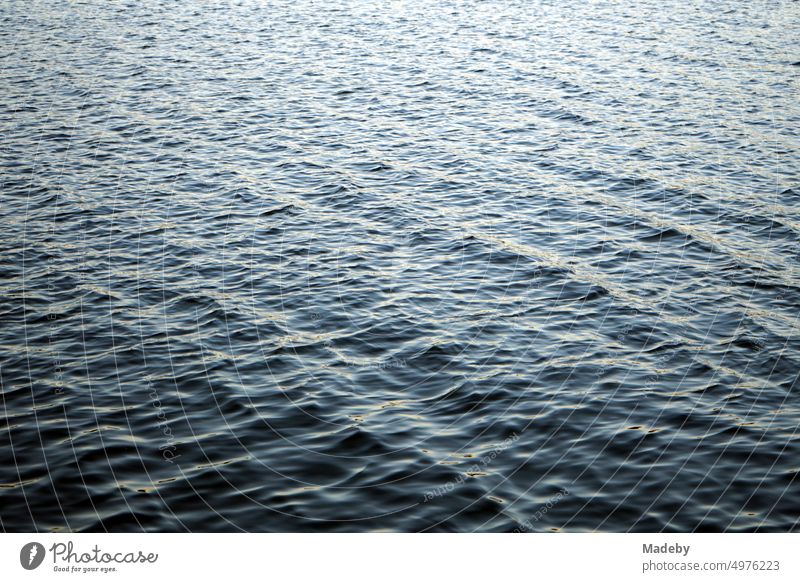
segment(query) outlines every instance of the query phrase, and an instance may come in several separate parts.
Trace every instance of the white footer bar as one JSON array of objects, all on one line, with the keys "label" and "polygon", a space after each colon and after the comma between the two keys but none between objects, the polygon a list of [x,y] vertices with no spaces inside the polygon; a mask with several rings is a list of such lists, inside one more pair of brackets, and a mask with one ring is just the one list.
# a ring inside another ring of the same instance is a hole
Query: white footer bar
[{"label": "white footer bar", "polygon": [[335,582],[432,580],[436,577],[470,580],[648,580],[800,580],[799,536],[791,534],[330,534],[1,534],[0,539],[0,573],[4,580],[162,580],[201,575],[203,580],[224,576],[224,582],[254,579],[276,581],[316,579]]}]

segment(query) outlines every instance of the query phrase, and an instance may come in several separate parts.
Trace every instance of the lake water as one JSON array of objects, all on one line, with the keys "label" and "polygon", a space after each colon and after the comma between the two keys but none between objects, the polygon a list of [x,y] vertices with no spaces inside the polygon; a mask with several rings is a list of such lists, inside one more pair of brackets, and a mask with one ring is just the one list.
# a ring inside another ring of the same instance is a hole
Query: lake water
[{"label": "lake water", "polygon": [[0,527],[15,531],[790,531],[798,528],[800,471],[800,276],[800,2],[760,2],[388,2],[187,2],[5,2],[0,9],[2,176],[0,344],[3,419],[0,428]]}]

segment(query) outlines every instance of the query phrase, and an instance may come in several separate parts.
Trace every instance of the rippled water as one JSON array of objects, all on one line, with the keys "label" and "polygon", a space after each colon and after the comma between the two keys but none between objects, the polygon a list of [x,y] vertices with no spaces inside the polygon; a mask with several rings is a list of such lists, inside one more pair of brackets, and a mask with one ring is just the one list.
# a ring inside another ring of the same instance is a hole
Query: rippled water
[{"label": "rippled water", "polygon": [[800,242],[800,5],[796,2],[442,2],[299,2],[5,2],[0,9],[2,154],[0,341],[3,419],[0,443],[0,524],[4,530],[511,531],[789,531],[798,525]]}]

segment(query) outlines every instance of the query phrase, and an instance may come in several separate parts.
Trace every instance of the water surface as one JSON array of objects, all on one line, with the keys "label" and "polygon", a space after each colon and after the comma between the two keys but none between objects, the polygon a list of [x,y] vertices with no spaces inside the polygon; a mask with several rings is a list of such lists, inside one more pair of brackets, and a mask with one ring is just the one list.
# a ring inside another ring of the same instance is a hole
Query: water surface
[{"label": "water surface", "polygon": [[788,531],[797,529],[800,407],[798,403],[800,252],[800,4],[793,2],[482,2],[467,0],[435,2],[4,2],[0,10],[1,81],[0,342],[3,420],[0,429],[0,527],[20,531]]}]

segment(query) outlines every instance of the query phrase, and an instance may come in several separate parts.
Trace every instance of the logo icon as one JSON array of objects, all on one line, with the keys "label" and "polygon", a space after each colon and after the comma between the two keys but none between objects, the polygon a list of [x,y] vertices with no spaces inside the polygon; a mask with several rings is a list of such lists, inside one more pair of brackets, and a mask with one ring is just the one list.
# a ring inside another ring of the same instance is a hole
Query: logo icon
[{"label": "logo icon", "polygon": [[43,561],[45,557],[45,549],[42,544],[35,542],[30,542],[23,546],[20,552],[20,562],[23,568],[27,570],[33,570],[39,566]]}]

